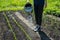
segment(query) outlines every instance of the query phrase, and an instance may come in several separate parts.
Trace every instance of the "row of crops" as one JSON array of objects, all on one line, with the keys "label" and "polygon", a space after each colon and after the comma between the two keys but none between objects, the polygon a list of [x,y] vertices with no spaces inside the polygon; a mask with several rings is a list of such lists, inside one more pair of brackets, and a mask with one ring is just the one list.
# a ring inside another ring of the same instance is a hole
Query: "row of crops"
[{"label": "row of crops", "polygon": [[5,18],[8,25],[8,26],[13,33],[14,37],[15,40],[17,40],[16,36],[14,35],[16,35],[13,31],[12,27],[9,20],[8,19],[5,13],[3,14]]},{"label": "row of crops", "polygon": [[[29,40],[33,40],[31,38],[24,29],[12,16],[12,20],[11,17],[7,16],[9,15],[5,13],[3,14],[5,18],[8,25],[8,26],[12,32],[13,34],[14,40],[24,40],[22,39]],[[18,30],[19,28],[19,32]],[[15,26],[14,27],[14,25],[15,25]]]},{"label": "row of crops", "polygon": [[48,1],[47,6],[47,7],[44,11],[45,14],[48,14],[60,17],[60,0],[48,0],[47,3]]},{"label": "row of crops", "polygon": [[[26,4],[27,0],[0,0],[0,11],[9,10],[22,10],[24,5]],[[30,0],[31,4],[33,0]]]},{"label": "row of crops", "polygon": [[[0,0],[0,11],[9,10],[23,10],[24,6],[27,2],[27,0]],[[52,14],[56,16],[60,17],[60,0],[47,0],[47,4],[47,8],[44,8],[44,13],[47,14],[51,14],[52,16]],[[30,0],[30,2],[33,6],[33,0]],[[45,1],[46,1],[46,0],[45,0]]]}]

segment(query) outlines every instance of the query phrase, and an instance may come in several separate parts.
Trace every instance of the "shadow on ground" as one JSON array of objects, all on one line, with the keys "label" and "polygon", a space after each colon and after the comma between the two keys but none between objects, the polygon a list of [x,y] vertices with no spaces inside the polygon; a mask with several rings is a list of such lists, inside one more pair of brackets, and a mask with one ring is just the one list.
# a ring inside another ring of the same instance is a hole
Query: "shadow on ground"
[{"label": "shadow on ground", "polygon": [[52,40],[42,31],[38,31],[39,34],[41,38],[41,40]]}]

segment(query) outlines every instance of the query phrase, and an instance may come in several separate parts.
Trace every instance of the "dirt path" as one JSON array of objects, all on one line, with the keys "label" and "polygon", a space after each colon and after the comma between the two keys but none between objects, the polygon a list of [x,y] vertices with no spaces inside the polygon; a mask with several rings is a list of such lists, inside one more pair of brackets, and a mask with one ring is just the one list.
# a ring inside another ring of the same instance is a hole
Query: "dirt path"
[{"label": "dirt path", "polygon": [[[17,16],[17,18],[15,17],[17,20],[19,21],[19,20],[21,21],[20,24],[24,25],[24,28],[25,28],[29,35],[31,36],[32,39],[34,40],[40,40],[40,36],[38,35],[38,33],[35,33],[33,30],[34,29],[34,24],[29,22],[28,20],[26,20],[19,12],[15,12],[15,16]],[[18,19],[20,19],[18,20]]]},{"label": "dirt path", "polygon": [[34,24],[29,22],[29,21],[24,18],[19,12],[16,12],[15,15],[21,20],[30,28],[33,30],[34,30]]}]

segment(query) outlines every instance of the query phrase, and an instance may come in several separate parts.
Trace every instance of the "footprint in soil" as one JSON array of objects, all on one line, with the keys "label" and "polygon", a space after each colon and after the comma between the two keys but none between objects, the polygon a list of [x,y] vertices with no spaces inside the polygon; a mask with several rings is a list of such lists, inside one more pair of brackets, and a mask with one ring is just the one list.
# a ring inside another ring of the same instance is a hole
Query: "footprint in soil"
[{"label": "footprint in soil", "polygon": [[9,30],[5,32],[4,33],[3,39],[6,40],[14,40],[12,31],[10,30]]}]

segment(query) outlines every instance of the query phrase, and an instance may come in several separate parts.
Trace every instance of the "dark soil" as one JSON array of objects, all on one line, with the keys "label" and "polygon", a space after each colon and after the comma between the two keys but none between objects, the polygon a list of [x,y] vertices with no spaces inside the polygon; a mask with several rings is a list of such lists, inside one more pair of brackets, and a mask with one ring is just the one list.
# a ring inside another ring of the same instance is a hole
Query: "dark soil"
[{"label": "dark soil", "polygon": [[14,38],[11,31],[9,31],[10,29],[9,28],[3,15],[3,13],[0,13],[0,40],[14,40]]}]

